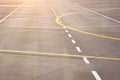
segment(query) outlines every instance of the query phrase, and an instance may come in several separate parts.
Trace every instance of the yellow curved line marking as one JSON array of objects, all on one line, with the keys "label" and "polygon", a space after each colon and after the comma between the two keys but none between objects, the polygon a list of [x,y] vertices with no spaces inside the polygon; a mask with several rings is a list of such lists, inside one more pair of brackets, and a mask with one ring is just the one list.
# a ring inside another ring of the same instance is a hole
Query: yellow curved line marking
[{"label": "yellow curved line marking", "polygon": [[63,24],[62,22],[61,24],[61,19],[59,18],[61,18],[68,15],[77,14],[81,12],[72,12],[70,13],[66,13],[56,17],[56,23],[63,27],[67,28],[74,31],[86,34],[99,37],[109,39],[116,40],[120,40],[120,38],[108,36],[103,35],[89,32],[81,30],[74,28],[68,26]]},{"label": "yellow curved line marking", "polygon": [[114,60],[119,61],[120,59],[120,58],[116,58],[104,57],[93,56],[79,55],[65,54],[49,53],[39,52],[25,51],[9,50],[0,50],[0,52],[7,53],[13,53],[13,54],[17,53],[15,54],[20,53],[22,56],[22,54],[29,55],[38,55],[49,56],[53,56],[64,57],[68,57],[81,58],[85,57],[91,59],[99,59],[110,60]]}]

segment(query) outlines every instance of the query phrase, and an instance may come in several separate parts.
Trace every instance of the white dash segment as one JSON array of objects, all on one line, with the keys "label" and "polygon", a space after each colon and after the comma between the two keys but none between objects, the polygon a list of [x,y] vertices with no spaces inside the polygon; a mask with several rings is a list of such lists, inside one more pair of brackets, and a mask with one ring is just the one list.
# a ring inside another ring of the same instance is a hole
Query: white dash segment
[{"label": "white dash segment", "polygon": [[85,57],[83,57],[83,59],[86,64],[90,64],[89,60]]},{"label": "white dash segment", "polygon": [[66,30],[64,31],[67,33],[70,31]]},{"label": "white dash segment", "polygon": [[96,71],[91,71],[96,80],[103,80],[101,78]]},{"label": "white dash segment", "polygon": [[78,47],[76,47],[76,49],[78,52],[82,52],[80,48]]},{"label": "white dash segment", "polygon": [[70,34],[67,35],[71,38],[73,36]]},{"label": "white dash segment", "polygon": [[76,41],[72,39],[73,40],[71,40],[73,44],[76,44]]}]

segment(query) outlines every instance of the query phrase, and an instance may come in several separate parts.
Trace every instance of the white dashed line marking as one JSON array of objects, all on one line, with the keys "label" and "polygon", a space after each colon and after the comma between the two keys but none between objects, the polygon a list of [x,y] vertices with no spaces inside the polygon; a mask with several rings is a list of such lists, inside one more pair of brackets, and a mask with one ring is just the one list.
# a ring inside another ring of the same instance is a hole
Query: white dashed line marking
[{"label": "white dashed line marking", "polygon": [[[116,20],[106,16],[100,14],[93,11],[89,10],[88,9],[81,6],[83,8],[89,11],[104,17],[114,21],[120,23],[120,22]],[[96,71],[91,71],[91,72],[95,78],[97,80],[103,80],[101,78]],[[56,16],[57,18],[57,14],[55,10],[52,6],[53,5],[50,5],[51,9]],[[86,64],[90,64],[89,60],[85,57],[83,59]],[[81,52],[83,51],[79,48],[81,47],[75,47],[77,51],[77,52]],[[64,28],[66,33],[69,33],[69,31],[65,29],[67,28],[65,26]],[[72,39],[72,41],[71,39],[72,43],[76,44],[76,41]],[[67,35],[71,38],[73,36],[70,34]],[[61,22],[60,21],[60,23],[61,23]]]},{"label": "white dashed line marking", "polygon": [[90,64],[89,60],[85,57],[83,59],[86,64]]},{"label": "white dashed line marking", "polygon": [[73,44],[76,44],[76,41],[72,39],[73,40],[71,40]]},{"label": "white dashed line marking", "polygon": [[71,38],[73,36],[70,34],[67,35]]},{"label": "white dashed line marking", "polygon": [[96,80],[103,80],[101,78],[96,71],[91,71]]},{"label": "white dashed line marking", "polygon": [[76,49],[78,52],[82,52],[80,48],[78,47],[76,47]]},{"label": "white dashed line marking", "polygon": [[66,30],[64,31],[67,33],[70,31]]}]

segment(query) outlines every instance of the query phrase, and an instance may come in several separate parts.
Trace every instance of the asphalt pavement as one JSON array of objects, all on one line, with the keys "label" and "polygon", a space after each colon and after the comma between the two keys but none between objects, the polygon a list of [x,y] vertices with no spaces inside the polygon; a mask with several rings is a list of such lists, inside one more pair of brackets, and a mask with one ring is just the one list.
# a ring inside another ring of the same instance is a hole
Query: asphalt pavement
[{"label": "asphalt pavement", "polygon": [[102,1],[96,0],[91,1],[87,0],[33,0],[21,0],[23,1],[18,0],[11,2],[9,0],[5,1],[0,1],[0,80],[119,80],[120,78],[120,48],[119,50],[120,44],[120,17],[119,13],[120,9],[119,0],[100,0]]}]

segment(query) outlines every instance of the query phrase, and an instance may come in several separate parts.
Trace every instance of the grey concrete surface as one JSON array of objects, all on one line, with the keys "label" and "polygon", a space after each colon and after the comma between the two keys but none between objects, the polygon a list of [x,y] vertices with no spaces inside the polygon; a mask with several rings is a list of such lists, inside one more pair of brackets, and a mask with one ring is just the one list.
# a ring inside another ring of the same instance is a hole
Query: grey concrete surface
[{"label": "grey concrete surface", "polygon": [[[30,52],[50,53],[55,54],[59,54],[80,55],[86,55],[102,57],[115,57],[120,58],[120,49],[119,51],[120,44],[120,40],[114,40],[110,39],[102,38],[98,36],[93,36],[74,31],[67,29],[64,29],[59,25],[55,22],[56,16],[54,15],[62,15],[62,14],[74,12],[76,14],[70,14],[62,17],[61,19],[62,23],[76,29],[93,33],[98,34],[120,38],[120,28],[119,30],[120,23],[114,21],[88,11],[80,7],[81,6],[85,7],[91,10],[102,13],[103,15],[108,16],[115,19],[119,21],[120,17],[118,13],[114,13],[108,15],[109,11],[104,9],[113,9],[119,12],[119,8],[120,8],[118,0],[114,0],[114,2],[110,0],[99,1],[97,0],[92,1],[84,0],[33,0],[21,0],[25,3],[22,6],[6,19],[0,23],[0,80],[119,80],[120,78],[119,73],[120,75],[120,61],[111,60],[97,59],[89,59],[90,65],[85,63],[82,58],[53,56],[50,55],[48,56],[35,55],[34,53],[30,54],[29,53]],[[2,19],[15,9],[17,7],[4,7],[0,7],[3,11],[0,11],[0,17]],[[95,78],[91,72],[96,71],[101,79]],[[19,51],[29,51],[26,55],[22,55],[25,53],[20,53]],[[77,52],[76,47],[80,48],[82,52]],[[101,5],[109,4],[109,6],[101,6]],[[11,50],[12,51],[4,52],[7,50]],[[68,34],[72,34],[71,38]],[[1,14],[4,12],[8,14]],[[75,44],[73,41],[71,40],[75,40]],[[6,11],[3,9],[7,9]],[[67,30],[70,32],[65,31]],[[17,51],[19,52],[13,52]]]}]

